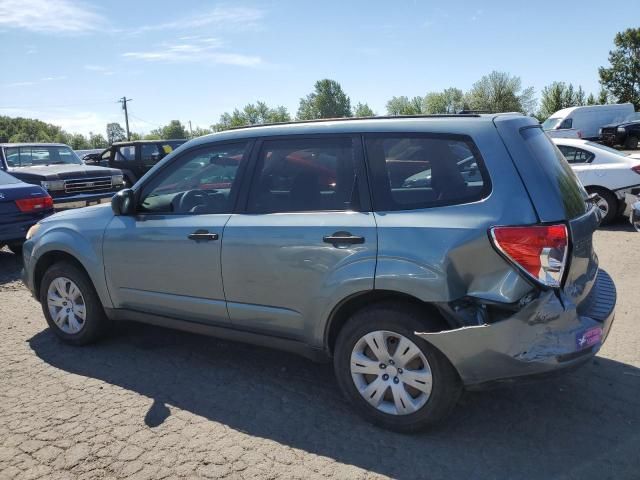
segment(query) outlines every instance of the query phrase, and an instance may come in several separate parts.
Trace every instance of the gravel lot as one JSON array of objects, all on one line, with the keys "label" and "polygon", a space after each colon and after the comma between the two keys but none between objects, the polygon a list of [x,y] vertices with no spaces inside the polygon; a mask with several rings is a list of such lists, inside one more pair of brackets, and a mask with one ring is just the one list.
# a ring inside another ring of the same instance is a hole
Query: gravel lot
[{"label": "gravel lot", "polygon": [[326,478],[408,478],[640,479],[640,334],[638,328],[640,265],[640,235],[622,224],[595,234],[601,264],[612,275],[618,286],[617,318],[608,341],[598,357],[582,369],[556,380],[493,391],[466,394],[449,422],[437,430],[414,436],[404,436],[375,429],[354,415],[338,393],[329,365],[317,365],[289,354],[140,325],[124,324],[107,340],[95,346],[76,348],[63,345],[47,330],[39,307],[19,281],[19,261],[7,251],[0,251],[0,329],[5,332],[0,338],[0,478]]}]

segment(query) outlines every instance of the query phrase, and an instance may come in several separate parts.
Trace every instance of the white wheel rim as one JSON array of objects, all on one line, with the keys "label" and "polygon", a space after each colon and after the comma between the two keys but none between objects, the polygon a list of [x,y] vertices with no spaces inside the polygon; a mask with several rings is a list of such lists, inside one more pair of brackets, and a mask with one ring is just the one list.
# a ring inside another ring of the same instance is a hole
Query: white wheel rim
[{"label": "white wheel rim", "polygon": [[433,386],[433,379],[430,366],[425,356],[415,343],[401,334],[385,330],[368,333],[357,342],[352,351],[350,364],[351,376],[358,391],[368,403],[381,412],[394,415],[407,415],[415,412],[424,406],[430,397]]},{"label": "white wheel rim", "polygon": [[64,333],[71,334],[75,334],[81,331],[85,324],[86,316],[86,305],[81,291],[77,285],[69,279],[64,277],[58,277],[50,283],[47,294],[47,304],[50,315],[54,322]]},{"label": "white wheel rim", "polygon": [[596,206],[600,209],[603,219],[608,214],[609,210],[609,205],[607,201],[602,197],[598,197],[598,199],[596,202]]}]

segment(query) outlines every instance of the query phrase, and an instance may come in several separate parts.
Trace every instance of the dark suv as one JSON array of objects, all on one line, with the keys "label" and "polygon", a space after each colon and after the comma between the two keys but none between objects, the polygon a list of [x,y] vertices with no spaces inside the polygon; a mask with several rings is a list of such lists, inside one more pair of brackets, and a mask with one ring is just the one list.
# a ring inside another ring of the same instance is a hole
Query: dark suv
[{"label": "dark suv", "polygon": [[640,140],[640,113],[635,113],[626,121],[621,123],[606,125],[600,129],[600,141],[606,145],[611,146],[620,145],[629,150],[633,150],[638,148],[638,143]]},{"label": "dark suv", "polygon": [[569,369],[591,359],[604,343],[613,321],[616,292],[611,278],[599,268],[591,239],[601,217],[565,159],[532,117],[509,114],[335,120],[254,127],[212,134],[192,140],[166,157],[132,188],[117,193],[110,208],[98,206],[53,215],[32,228],[24,248],[25,282],[39,301],[51,330],[67,343],[79,345],[98,340],[112,321],[133,320],[290,350],[318,360],[332,359],[340,388],[357,410],[378,424],[401,431],[420,429],[446,416],[454,408],[462,390]]},{"label": "dark suv", "polygon": [[0,144],[0,168],[15,177],[25,182],[41,186],[46,189],[56,204],[74,202],[89,202],[111,197],[124,186],[124,179],[121,171],[117,169],[86,165],[69,146],[63,144],[27,143]]},{"label": "dark suv", "polygon": [[101,153],[97,154],[88,154],[83,157],[84,161],[92,162],[98,165],[107,166],[120,169],[124,175],[126,185],[131,186],[159,161],[179,146],[187,141],[184,139],[174,139],[172,140],[145,140],[115,143]]}]

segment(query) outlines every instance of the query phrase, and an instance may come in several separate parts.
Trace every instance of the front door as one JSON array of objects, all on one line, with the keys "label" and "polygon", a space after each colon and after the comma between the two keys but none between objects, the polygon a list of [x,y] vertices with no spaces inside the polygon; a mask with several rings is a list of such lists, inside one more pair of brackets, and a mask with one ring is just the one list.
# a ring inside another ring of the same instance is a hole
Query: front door
[{"label": "front door", "polygon": [[222,234],[233,208],[240,167],[246,154],[247,142],[228,144],[215,144],[186,151],[141,186],[136,216],[116,216],[108,226],[104,241],[105,272],[115,307],[206,323],[219,324],[228,323],[221,274],[220,261]]},{"label": "front door", "polygon": [[245,213],[233,214],[225,227],[222,251],[222,266],[228,310],[234,327],[305,341],[314,344],[322,343],[324,321],[336,303],[352,294],[373,289],[377,246],[375,222],[368,205],[365,175],[357,137],[314,137],[265,140],[259,147]]}]

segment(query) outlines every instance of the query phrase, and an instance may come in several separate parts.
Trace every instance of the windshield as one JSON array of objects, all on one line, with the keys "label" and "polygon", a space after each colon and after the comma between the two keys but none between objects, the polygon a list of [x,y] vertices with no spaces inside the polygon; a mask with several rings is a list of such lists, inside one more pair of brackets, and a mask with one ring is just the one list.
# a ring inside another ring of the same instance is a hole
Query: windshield
[{"label": "windshield", "polygon": [[592,147],[594,147],[622,157],[627,157],[629,154],[604,145],[593,142],[587,142],[586,144]]},{"label": "windshield", "polygon": [[543,130],[551,130],[558,126],[559,124],[562,120],[562,118],[556,118],[552,117],[545,120],[542,124]]},{"label": "windshield", "polygon": [[23,167],[42,166],[58,164],[82,164],[81,160],[71,148],[66,146],[43,146],[35,145],[33,146],[6,147],[4,152],[7,163],[9,167]]}]

